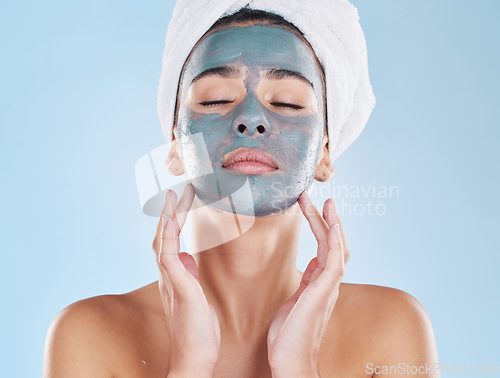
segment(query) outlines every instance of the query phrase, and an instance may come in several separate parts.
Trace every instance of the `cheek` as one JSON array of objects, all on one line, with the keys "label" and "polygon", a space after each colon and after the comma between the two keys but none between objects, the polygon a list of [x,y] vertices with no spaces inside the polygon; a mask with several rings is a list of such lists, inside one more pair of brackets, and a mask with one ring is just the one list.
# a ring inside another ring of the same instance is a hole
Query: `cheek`
[{"label": "cheek", "polygon": [[317,159],[319,155],[319,151],[324,135],[323,126],[323,121],[321,117],[315,115],[302,118],[297,118],[287,123],[280,131],[280,139],[283,147],[287,153],[291,163],[295,165],[300,164],[315,165]]},{"label": "cheek", "polygon": [[216,161],[220,159],[220,146],[222,141],[229,140],[230,123],[217,114],[200,114],[189,110],[179,115],[179,127],[178,127],[180,147],[183,158],[183,162],[185,166],[191,166],[191,162],[208,164],[211,161]]},{"label": "cheek", "polygon": [[300,130],[301,134],[299,143],[298,143],[301,154],[302,159],[307,160],[311,160],[316,161],[317,157],[319,156],[319,152],[324,135],[324,127],[322,117],[315,116],[310,118],[310,122],[308,122],[306,127],[301,127]]}]

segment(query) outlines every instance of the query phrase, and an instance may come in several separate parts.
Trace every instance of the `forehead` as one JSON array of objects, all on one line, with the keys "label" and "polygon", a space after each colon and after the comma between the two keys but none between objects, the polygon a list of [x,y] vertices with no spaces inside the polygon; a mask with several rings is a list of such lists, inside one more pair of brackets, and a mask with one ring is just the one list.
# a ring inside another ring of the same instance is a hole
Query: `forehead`
[{"label": "forehead", "polygon": [[263,25],[253,25],[249,26],[234,26],[228,27],[207,36],[195,47],[185,69],[183,77],[184,85],[189,85],[195,77],[204,71],[218,67],[230,65],[250,67],[250,71],[278,68],[297,72],[309,80],[316,89],[320,88],[321,82],[319,69],[311,48],[300,38],[295,33],[280,27],[274,27]]}]

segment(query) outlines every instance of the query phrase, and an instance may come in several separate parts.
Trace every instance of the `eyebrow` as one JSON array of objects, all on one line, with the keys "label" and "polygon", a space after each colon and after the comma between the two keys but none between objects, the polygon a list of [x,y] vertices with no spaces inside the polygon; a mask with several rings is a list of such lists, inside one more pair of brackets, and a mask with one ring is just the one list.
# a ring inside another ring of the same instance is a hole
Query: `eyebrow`
[{"label": "eyebrow", "polygon": [[[232,66],[221,66],[208,69],[204,71],[199,74],[192,80],[191,84],[193,84],[197,81],[203,78],[211,76],[217,76],[225,78],[236,78],[241,74],[241,70],[239,68]],[[306,78],[298,72],[290,70],[277,68],[272,68],[264,71],[264,77],[271,80],[274,79],[276,80],[288,78],[294,78],[299,80],[305,83],[314,88],[313,84]]]},{"label": "eyebrow", "polygon": [[285,69],[273,68],[268,70],[264,72],[264,77],[268,79],[277,79],[294,78],[299,80],[307,84],[313,88],[314,88],[313,84],[305,77],[301,74],[298,72]]},{"label": "eyebrow", "polygon": [[240,69],[233,66],[219,66],[221,67],[216,67],[208,69],[204,71],[199,74],[192,80],[191,84],[193,84],[197,81],[203,78],[210,76],[219,76],[225,78],[234,78],[239,76],[240,74]]}]

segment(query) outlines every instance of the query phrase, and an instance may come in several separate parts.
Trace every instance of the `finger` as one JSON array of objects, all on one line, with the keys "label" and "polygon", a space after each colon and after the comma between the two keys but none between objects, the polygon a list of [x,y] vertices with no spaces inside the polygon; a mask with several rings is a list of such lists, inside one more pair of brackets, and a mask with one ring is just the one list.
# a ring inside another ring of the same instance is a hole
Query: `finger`
[{"label": "finger", "polygon": [[195,194],[192,184],[188,183],[185,187],[182,195],[178,202],[176,207],[177,219],[180,229],[182,229],[186,219],[188,213],[192,205]]},{"label": "finger", "polygon": [[[164,224],[162,231],[160,253],[158,260],[161,265],[165,270],[172,285],[176,286],[177,284],[184,285],[190,281],[189,277],[194,278],[186,269],[179,258],[178,254],[180,245],[179,240],[179,228],[175,216],[175,208],[174,204],[175,194],[172,190],[167,191],[167,203],[165,207],[165,212],[161,217]],[[188,277],[186,282],[187,275]]]},{"label": "finger", "polygon": [[302,278],[299,287],[296,292],[295,292],[291,298],[296,300],[301,295],[304,290],[309,284],[311,282],[311,278],[318,265],[318,262],[317,257],[314,257],[309,263],[307,267],[302,276]]},{"label": "finger", "polygon": [[329,295],[337,290],[345,270],[345,258],[343,245],[341,236],[340,235],[340,223],[333,223],[335,212],[335,207],[333,201],[327,200],[324,207],[323,214],[324,218],[330,226],[328,230],[328,239],[327,258],[326,265],[322,271],[319,266],[311,277],[311,282],[314,282],[314,286],[326,295]]},{"label": "finger", "polygon": [[193,256],[190,254],[185,252],[181,252],[180,254],[179,252],[179,258],[182,263],[188,272],[189,272],[195,277],[199,284],[200,282],[198,268]]},{"label": "finger", "polygon": [[333,200],[330,198],[326,200],[323,207],[323,218],[327,224],[328,228],[330,228],[331,227],[330,208],[332,205]]},{"label": "finger", "polygon": [[156,261],[160,273],[158,282],[160,295],[165,311],[169,311],[172,310],[173,300],[172,302],[173,296],[173,291],[172,286],[168,277],[165,270],[158,261]]},{"label": "finger", "polygon": [[327,199],[324,204],[323,207],[323,215],[322,215],[324,220],[327,225],[327,235],[326,240],[322,246],[320,247],[318,244],[318,258],[320,262],[321,267],[325,269],[328,257],[328,231],[330,227],[331,223],[328,222],[330,218],[331,207],[333,206],[332,200],[331,199]]},{"label": "finger", "polygon": [[[153,242],[152,248],[158,260],[161,248],[161,242],[162,232],[164,227],[164,223],[162,220],[162,216],[167,213],[167,212],[171,214],[171,211],[166,206],[170,206],[169,197],[170,190],[167,190],[165,193],[164,203],[160,216],[157,227],[155,236]],[[175,196],[175,191],[174,194]]]},{"label": "finger", "polygon": [[316,281],[325,269],[325,266],[318,263],[318,264],[312,272],[311,276],[309,278],[309,284],[312,282]]},{"label": "finger", "polygon": [[346,240],[344,231],[340,219],[336,210],[335,202],[331,198],[326,201],[329,202],[329,207],[324,209],[323,216],[328,225],[329,228],[333,227],[335,224],[339,224],[340,237],[343,249],[344,264],[346,264],[350,258],[350,254],[347,248]]},{"label": "finger", "polygon": [[341,236],[343,240],[343,241],[345,245],[345,239],[343,235],[343,231],[341,222],[337,212],[336,209],[335,201],[332,199],[328,199],[327,202],[329,202],[329,206],[328,211],[324,212],[323,216],[329,228],[338,223],[340,225],[341,231]]},{"label": "finger", "polygon": [[[192,184],[188,183],[185,187],[182,195],[179,201],[176,206],[176,219],[180,229],[184,226],[187,215],[192,205],[195,193]],[[167,201],[169,193],[169,189],[165,193],[165,197],[164,204],[157,227],[155,236],[152,244],[152,248],[158,258],[160,249],[161,235],[163,224],[161,219],[161,215],[165,214],[169,209],[167,209],[168,202]],[[172,202],[176,203],[176,195],[173,191],[174,201]]]},{"label": "finger", "polygon": [[[328,228],[326,223],[323,219],[314,205],[305,191],[299,196],[298,203],[304,215],[308,221],[312,231],[318,243],[318,247],[323,244],[327,243],[327,234]],[[322,263],[322,259],[320,259],[320,263]]]},{"label": "finger", "polygon": [[[317,257],[314,257],[309,263],[306,269],[303,274],[299,287],[291,297],[284,303],[282,305],[275,316],[274,320],[278,322],[274,324],[283,324],[288,315],[299,299],[304,291],[308,286],[311,281],[311,277],[318,266]],[[278,329],[275,325],[269,329],[268,334],[269,339],[274,340],[279,331],[281,327]]]},{"label": "finger", "polygon": [[344,257],[343,247],[342,242],[340,235],[340,226],[338,223],[329,228],[328,243],[328,258],[325,270],[325,272],[333,282],[340,282],[345,270]]},{"label": "finger", "polygon": [[329,252],[327,265],[323,270],[319,265],[311,276],[309,285],[311,292],[315,292],[312,297],[320,298],[323,302],[327,297],[329,300],[323,303],[331,305],[330,299],[334,301],[337,296],[339,287],[344,273],[344,268],[345,266],[343,262],[340,239],[337,235],[337,226],[335,225],[328,230],[329,243]]}]

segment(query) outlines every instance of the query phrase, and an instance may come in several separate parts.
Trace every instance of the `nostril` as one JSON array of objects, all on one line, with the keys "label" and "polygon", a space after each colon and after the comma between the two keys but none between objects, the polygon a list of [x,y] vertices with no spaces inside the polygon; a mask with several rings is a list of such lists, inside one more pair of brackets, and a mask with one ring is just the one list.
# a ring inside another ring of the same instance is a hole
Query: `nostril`
[{"label": "nostril", "polygon": [[238,127],[238,131],[241,133],[243,133],[245,131],[246,127],[242,124],[241,123]]},{"label": "nostril", "polygon": [[257,131],[262,134],[263,133],[265,132],[265,127],[261,125],[260,124],[257,128]]}]

